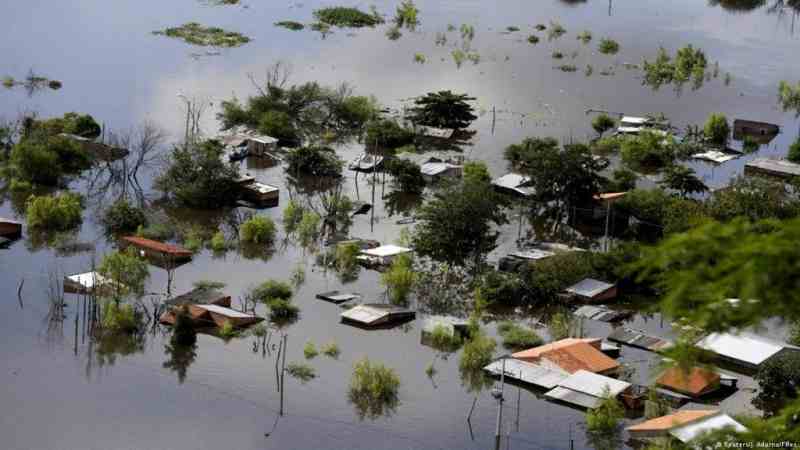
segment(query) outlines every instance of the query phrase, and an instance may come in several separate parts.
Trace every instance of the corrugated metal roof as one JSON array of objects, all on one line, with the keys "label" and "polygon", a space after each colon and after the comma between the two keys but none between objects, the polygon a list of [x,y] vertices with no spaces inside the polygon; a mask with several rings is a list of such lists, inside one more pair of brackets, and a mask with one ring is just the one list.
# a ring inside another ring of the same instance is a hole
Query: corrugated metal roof
[{"label": "corrugated metal roof", "polygon": [[668,340],[645,334],[644,332],[625,327],[621,327],[614,330],[608,337],[609,340],[632,346],[641,348],[652,351],[657,351],[669,347],[673,344]]},{"label": "corrugated metal roof", "polygon": [[445,327],[452,336],[458,329],[466,329],[468,326],[468,321],[460,318],[448,316],[439,316],[426,316],[423,320],[422,330],[429,333],[434,331],[438,327]]},{"label": "corrugated metal roof", "polygon": [[502,188],[515,191],[522,195],[530,195],[534,193],[533,189],[525,186],[527,184],[532,180],[528,177],[515,173],[509,173],[493,180],[491,184]]},{"label": "corrugated metal roof", "polygon": [[795,176],[800,176],[800,165],[786,160],[773,159],[769,158],[757,158],[747,163],[745,168],[750,168],[759,169],[768,172],[777,173]]},{"label": "corrugated metal roof", "polygon": [[[551,389],[568,376],[567,372],[562,372],[536,364],[530,363],[512,358],[505,358],[505,376],[526,383],[544,388]],[[501,375],[503,364],[503,360],[497,360],[484,367],[485,370],[497,376]]]},{"label": "corrugated metal roof", "polygon": [[622,318],[630,314],[628,311],[615,311],[602,306],[584,305],[577,309],[574,313],[576,316],[604,322],[611,322]]},{"label": "corrugated metal roof", "polygon": [[101,286],[113,282],[109,279],[96,272],[87,272],[85,273],[77,274],[66,277],[71,281],[78,284],[84,288],[91,289],[96,286]]},{"label": "corrugated metal roof", "polygon": [[704,152],[693,154],[692,158],[696,159],[709,161],[717,163],[723,163],[735,159],[739,157],[739,155],[721,152],[721,151],[712,150]]},{"label": "corrugated metal roof", "polygon": [[596,408],[600,404],[601,398],[579,392],[566,388],[560,387],[556,387],[545,394],[545,397],[554,400],[560,401],[577,405],[585,408],[592,409]]},{"label": "corrugated metal roof", "polygon": [[698,437],[704,433],[728,427],[732,427],[736,432],[743,432],[747,430],[745,427],[726,414],[715,414],[701,419],[697,421],[674,428],[670,431],[670,434],[685,443],[690,441]]},{"label": "corrugated metal roof", "polygon": [[592,298],[605,292],[615,286],[609,283],[590,278],[587,278],[565,289],[567,292],[585,297]]},{"label": "corrugated metal roof", "polygon": [[435,176],[446,172],[452,169],[458,169],[462,167],[460,166],[444,162],[428,162],[420,165],[421,173],[424,175],[431,176]]},{"label": "corrugated metal roof", "polygon": [[651,120],[645,117],[627,116],[623,116],[620,121],[620,122],[640,125],[647,124]]},{"label": "corrugated metal roof", "polygon": [[391,305],[383,304],[362,304],[354,307],[340,314],[342,318],[367,325],[370,325],[394,315],[405,316],[413,313],[413,311],[403,308]]},{"label": "corrugated metal roof", "polygon": [[777,342],[758,336],[745,333],[738,335],[723,333],[713,333],[701,340],[696,344],[698,347],[728,358],[748,363],[757,366],[776,354],[784,348],[785,344]]},{"label": "corrugated metal roof", "polygon": [[162,253],[171,255],[177,257],[192,257],[192,252],[184,248],[177,245],[160,242],[136,236],[127,236],[122,239],[139,247],[150,249]]},{"label": "corrugated metal roof", "polygon": [[198,308],[203,309],[207,311],[219,314],[227,317],[239,319],[248,318],[253,318],[257,316],[239,311],[233,309],[220,306],[211,304],[213,305],[194,305]]},{"label": "corrugated metal roof", "polygon": [[559,383],[560,387],[602,398],[606,387],[608,387],[610,396],[616,396],[632,386],[630,383],[583,370],[579,370]]},{"label": "corrugated metal roof", "polygon": [[635,432],[639,431],[643,432],[666,431],[686,424],[695,422],[705,417],[712,415],[717,414],[718,410],[683,410],[667,415],[651,419],[646,421],[626,428],[626,430]]},{"label": "corrugated metal roof", "polygon": [[412,251],[411,249],[390,244],[362,251],[362,253],[371,256],[380,257],[393,256],[401,254],[408,253]]}]

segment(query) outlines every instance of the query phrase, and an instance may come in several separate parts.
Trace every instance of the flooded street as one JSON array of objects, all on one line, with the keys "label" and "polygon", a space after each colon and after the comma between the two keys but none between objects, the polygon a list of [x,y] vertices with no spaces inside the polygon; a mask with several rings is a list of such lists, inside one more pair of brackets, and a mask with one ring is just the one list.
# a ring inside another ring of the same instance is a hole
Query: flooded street
[{"label": "flooded street", "polygon": [[[173,144],[183,139],[185,106],[178,94],[207,99],[213,105],[203,117],[202,130],[207,137],[219,133],[216,113],[221,101],[255,94],[250,76],[261,79],[269,65],[281,60],[292,66],[291,83],[314,81],[333,86],[346,81],[358,95],[374,95],[383,106],[399,109],[409,97],[446,89],[476,97],[478,118],[469,129],[477,132],[463,152],[468,159],[486,161],[493,177],[507,172],[502,149],[531,136],[583,141],[595,136],[587,108],[637,115],[664,113],[678,129],[703,122],[710,113],[780,124],[782,133],[757,152],[718,166],[696,161],[687,162],[710,188],[726,186],[756,156],[782,156],[798,135],[798,118],[778,107],[777,87],[780,80],[797,81],[800,69],[800,33],[795,10],[771,0],[747,10],[741,2],[628,0],[538,1],[419,0],[420,26],[394,41],[386,38],[386,26],[353,30],[336,29],[326,37],[312,30],[292,31],[272,25],[279,20],[313,21],[312,11],[331,4],[317,0],[277,2],[246,0],[240,5],[220,6],[193,0],[97,1],[11,0],[0,7],[1,76],[23,77],[30,71],[62,81],[63,88],[27,94],[23,89],[0,89],[0,117],[11,119],[26,111],[50,118],[75,110],[91,114],[110,132],[122,132],[149,120],[166,129]],[[186,293],[198,279],[222,281],[235,306],[250,287],[269,279],[289,280],[299,269],[306,274],[294,297],[301,319],[287,327],[287,362],[308,362],[318,375],[306,384],[288,376],[281,394],[276,367],[278,332],[272,332],[267,350],[256,349],[253,335],[226,340],[200,333],[193,358],[171,362],[169,328],[155,326],[135,345],[104,349],[86,333],[80,296],[67,294],[64,321],[48,321],[50,276],[88,272],[115,244],[104,235],[98,212],[114,199],[110,194],[88,199],[77,241],[88,244],[86,251],[67,252],[23,238],[0,252],[0,361],[0,448],[11,450],[58,449],[493,449],[497,407],[489,389],[473,391],[459,373],[458,352],[435,360],[436,375],[431,378],[424,371],[438,353],[421,342],[422,318],[388,330],[365,330],[340,323],[341,307],[315,298],[317,293],[334,290],[360,293],[365,302],[387,302],[379,272],[362,268],[356,281],[345,283],[279,229],[274,254],[253,258],[232,249],[221,256],[205,249],[174,271],[171,293]],[[587,437],[584,412],[545,400],[542,392],[506,385],[502,430],[510,449],[598,449]],[[625,66],[655,58],[660,45],[671,53],[688,43],[702,49],[711,64],[718,63],[720,75],[695,90],[664,85],[657,92],[642,84],[642,70]],[[375,205],[371,212],[354,216],[350,236],[395,244],[406,226],[395,223],[409,213],[383,201],[391,186],[345,169],[344,194]],[[353,364],[366,356],[395,370],[400,378],[399,403],[389,415],[361,419],[347,395]],[[192,21],[237,31],[253,39],[246,45],[206,56],[205,49],[150,33]],[[282,211],[291,198],[306,195],[290,185],[283,167],[246,159],[241,168],[261,181],[280,187],[280,207],[259,211],[281,224]],[[139,176],[151,209],[179,221],[224,224],[246,207],[201,214],[160,209],[159,194],[152,189],[155,168]],[[473,24],[472,46],[481,59],[457,66],[450,54],[462,41],[458,31],[447,32],[448,25]],[[636,379],[645,383],[654,364],[652,353],[624,347],[620,361],[637,367]],[[626,325],[673,339],[671,327],[657,315],[633,317]],[[512,218],[488,260],[495,262],[515,246],[518,229]],[[305,361],[303,347],[309,340],[319,346],[335,340],[342,352],[338,359],[321,356]],[[167,292],[168,276],[166,271],[151,265],[146,292]],[[10,194],[0,197],[0,216],[26,221]],[[551,41],[533,25],[560,22],[568,33]],[[599,54],[596,41],[610,36],[622,47],[616,55]],[[586,321],[587,336],[606,337],[611,330],[610,324]],[[335,148],[346,162],[363,152],[362,144],[352,143]],[[69,187],[85,194],[93,168]],[[377,10],[391,17],[397,2],[375,0]],[[585,45],[575,36],[589,29],[595,40]],[[579,69],[571,74],[554,67],[568,62]],[[448,36],[445,46],[435,44],[437,32]],[[535,46],[526,40],[534,32],[542,38]],[[566,55],[561,62],[550,57],[556,49]],[[424,65],[413,61],[418,52],[426,56]]]}]

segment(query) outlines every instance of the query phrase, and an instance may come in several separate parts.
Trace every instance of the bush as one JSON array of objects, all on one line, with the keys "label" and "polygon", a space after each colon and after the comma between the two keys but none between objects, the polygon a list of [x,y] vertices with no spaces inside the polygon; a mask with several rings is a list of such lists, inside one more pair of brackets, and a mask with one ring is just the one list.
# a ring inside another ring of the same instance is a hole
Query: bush
[{"label": "bush", "polygon": [[336,155],[333,149],[325,147],[302,147],[289,152],[286,157],[287,163],[287,171],[292,174],[299,174],[310,175],[320,177],[339,177],[341,174],[343,163]]},{"label": "bush", "polygon": [[412,29],[418,25],[418,17],[419,11],[418,9],[412,0],[403,0],[401,4],[397,7],[395,19],[395,23],[400,27],[405,26]]},{"label": "bush", "polygon": [[468,161],[463,166],[463,179],[465,183],[491,183],[491,176],[485,162],[481,161]]},{"label": "bush", "polygon": [[233,324],[230,320],[226,320],[223,324],[218,331],[219,336],[225,339],[229,339],[235,337],[240,333],[236,329]]},{"label": "bush", "polygon": [[344,273],[349,273],[359,268],[357,258],[361,251],[360,246],[354,242],[346,242],[344,243],[337,244],[334,258],[337,271]]},{"label": "bush", "polygon": [[193,226],[188,229],[184,234],[182,242],[182,245],[187,249],[194,253],[198,252],[203,248],[204,244],[204,230],[197,226]]},{"label": "bush", "polygon": [[106,254],[103,258],[97,270],[102,275],[115,282],[115,298],[119,299],[123,295],[128,293],[141,294],[144,290],[144,285],[149,276],[149,269],[148,264],[144,259],[140,258],[135,249],[131,247],[124,251],[116,251]]},{"label": "bush", "polygon": [[183,306],[175,311],[175,320],[171,340],[174,345],[190,346],[195,344],[196,340],[196,332],[187,306]]},{"label": "bush", "polygon": [[315,346],[313,342],[309,341],[304,345],[303,352],[306,359],[312,359],[316,357],[319,353]]},{"label": "bush", "polygon": [[140,322],[139,317],[132,305],[126,304],[121,305],[117,302],[112,300],[105,300],[102,304],[102,313],[101,324],[102,330],[112,333],[133,333],[139,328]]},{"label": "bush", "polygon": [[294,200],[290,200],[283,212],[283,222],[284,228],[287,233],[291,233],[295,231],[303,216],[305,209],[304,207]]},{"label": "bush", "polygon": [[779,410],[791,399],[797,398],[800,385],[800,355],[793,353],[786,353],[770,359],[761,366],[754,378],[758,382],[759,388],[758,395],[752,400],[755,405],[769,413]]},{"label": "bush", "polygon": [[292,298],[293,294],[291,286],[287,283],[275,280],[268,280],[252,290],[252,295],[256,300],[266,304],[271,300],[276,299],[288,300]]},{"label": "bush", "polygon": [[336,342],[333,341],[326,344],[322,347],[321,352],[325,355],[332,358],[337,359],[340,354],[340,350]]},{"label": "bush", "polygon": [[64,193],[53,196],[33,196],[28,199],[27,204],[27,222],[29,228],[45,231],[65,231],[78,227],[82,222],[81,211],[82,213],[82,199],[78,194],[70,193]]},{"label": "bush", "polygon": [[308,247],[315,243],[319,236],[322,219],[319,214],[313,211],[304,211],[300,222],[297,228],[298,239],[303,247]]},{"label": "bush", "polygon": [[276,228],[274,223],[270,218],[263,216],[253,216],[242,224],[240,231],[240,237],[243,242],[255,244],[270,244],[275,240]]},{"label": "bush", "polygon": [[107,208],[104,213],[101,221],[105,229],[108,234],[124,234],[135,232],[138,228],[147,226],[147,219],[143,209],[134,206],[124,199],[114,203]]},{"label": "bush", "polygon": [[291,363],[286,366],[286,371],[293,377],[299,380],[303,383],[305,383],[316,377],[316,373],[312,366],[300,363]]},{"label": "bush", "polygon": [[368,14],[355,8],[345,7],[328,7],[314,11],[313,15],[319,22],[333,26],[359,28],[360,27],[372,27],[376,25],[384,23],[384,20],[376,14]]},{"label": "bush", "polygon": [[465,343],[459,364],[460,370],[466,372],[477,371],[481,370],[492,361],[493,355],[496,348],[496,343],[493,339],[478,331]]},{"label": "bush", "polygon": [[606,386],[603,393],[604,398],[601,403],[597,408],[588,411],[586,416],[587,428],[588,431],[598,433],[605,433],[615,431],[624,417],[624,409],[617,399],[611,396],[609,388]]},{"label": "bush", "polygon": [[63,133],[71,134],[91,139],[99,137],[102,131],[101,127],[91,115],[85,114],[81,114],[74,112],[64,114],[60,119],[59,117],[43,120],[37,120],[32,122],[30,131],[42,133],[49,136],[54,136]]},{"label": "bush", "polygon": [[239,177],[238,172],[232,164],[223,162],[223,148],[219,142],[211,140],[194,146],[175,147],[170,155],[167,170],[155,181],[155,188],[169,195],[181,205],[200,208],[214,208],[233,203],[238,197],[239,187],[235,180]]},{"label": "bush", "polygon": [[455,351],[461,346],[462,342],[459,334],[452,329],[444,326],[445,325],[436,325],[430,333],[430,343],[432,347],[441,352],[445,352],[449,353]]},{"label": "bush", "polygon": [[794,142],[794,143],[790,145],[789,150],[787,155],[787,159],[792,162],[800,163],[800,138]]},{"label": "bush", "polygon": [[614,128],[616,125],[616,121],[612,118],[606,114],[600,114],[593,119],[592,124],[592,128],[601,136],[607,131]]},{"label": "bush", "polygon": [[603,54],[616,54],[619,50],[620,46],[617,42],[608,38],[604,38],[599,41],[598,51]]},{"label": "bush", "polygon": [[59,136],[50,136],[40,137],[28,138],[24,139],[12,148],[10,159],[11,164],[16,170],[15,177],[33,183],[48,185],[57,185],[65,174],[74,174],[91,166],[91,158],[80,145],[68,138]]},{"label": "bush", "polygon": [[621,140],[621,157],[623,162],[626,166],[635,170],[651,170],[660,168],[671,165],[675,159],[675,155],[672,140],[656,133],[648,132],[643,132],[636,136],[628,136]]},{"label": "bush", "polygon": [[514,350],[522,350],[541,345],[544,341],[534,330],[521,326],[509,321],[505,321],[498,324],[498,331],[503,339],[503,343],[504,347]]},{"label": "bush", "polygon": [[404,159],[393,159],[387,163],[387,170],[393,177],[400,191],[408,193],[421,193],[424,189],[425,181],[422,175],[420,166],[412,161]]},{"label": "bush", "polygon": [[395,371],[378,363],[372,363],[367,357],[355,364],[349,387],[348,398],[356,407],[358,413],[361,418],[365,417],[376,418],[394,410],[398,401],[398,391],[400,384],[400,380]]},{"label": "bush", "polygon": [[304,25],[301,23],[294,21],[280,21],[273,24],[276,26],[283,27],[293,31],[299,31],[304,29]]},{"label": "bush", "polygon": [[528,36],[527,41],[532,44],[537,44],[540,40],[541,39],[537,36],[532,34]]},{"label": "bush", "polygon": [[159,241],[163,241],[171,239],[175,236],[175,232],[169,225],[162,223],[152,223],[146,226],[139,226],[136,230],[136,236]]},{"label": "bush", "polygon": [[365,132],[365,145],[375,145],[382,148],[395,149],[413,143],[415,135],[413,130],[406,128],[401,125],[394,119],[378,119],[367,122]]},{"label": "bush", "polygon": [[212,237],[210,241],[210,246],[213,251],[218,253],[223,252],[227,250],[227,242],[224,233],[221,231],[217,231]]},{"label": "bush", "polygon": [[713,113],[708,118],[704,126],[704,136],[712,144],[723,146],[727,144],[728,139],[730,132],[730,127],[727,119],[725,115],[720,113]]},{"label": "bush", "polygon": [[399,304],[405,303],[415,284],[416,280],[416,274],[412,266],[412,259],[407,253],[394,258],[390,267],[381,277],[381,282],[387,287],[390,300],[394,303]]},{"label": "bush", "polygon": [[298,131],[295,127],[291,118],[288,113],[282,111],[270,110],[263,113],[260,118],[257,127],[259,132],[276,138],[283,142],[290,143],[296,143],[299,139],[299,135]]}]

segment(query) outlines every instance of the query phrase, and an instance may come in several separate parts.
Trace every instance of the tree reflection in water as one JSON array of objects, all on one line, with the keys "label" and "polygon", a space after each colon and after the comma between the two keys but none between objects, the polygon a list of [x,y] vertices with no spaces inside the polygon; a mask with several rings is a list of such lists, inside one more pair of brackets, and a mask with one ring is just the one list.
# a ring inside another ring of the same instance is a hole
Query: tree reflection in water
[{"label": "tree reflection in water", "polygon": [[163,367],[176,373],[178,378],[179,383],[183,383],[186,377],[189,366],[194,362],[197,355],[196,351],[197,347],[196,342],[189,345],[184,345],[174,342],[169,342],[164,345],[165,353],[169,358],[163,363]]}]

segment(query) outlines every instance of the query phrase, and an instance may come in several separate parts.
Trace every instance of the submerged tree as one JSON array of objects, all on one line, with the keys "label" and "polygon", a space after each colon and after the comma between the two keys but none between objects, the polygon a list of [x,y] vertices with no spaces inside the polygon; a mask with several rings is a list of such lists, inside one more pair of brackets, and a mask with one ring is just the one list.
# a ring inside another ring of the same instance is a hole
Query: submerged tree
[{"label": "submerged tree", "polygon": [[211,209],[226,205],[231,204],[238,198],[238,187],[236,183],[238,172],[234,166],[223,161],[223,147],[218,141],[208,140],[194,146],[178,147],[174,148],[168,158],[168,166],[155,182],[155,187],[166,194],[180,205],[200,208]]},{"label": "submerged tree", "polygon": [[374,419],[384,416],[391,416],[399,403],[398,394],[400,380],[395,371],[378,363],[374,363],[365,357],[354,365],[348,393],[348,399],[354,405],[357,414],[361,420],[365,418]]},{"label": "submerged tree", "polygon": [[678,165],[671,165],[665,171],[662,179],[659,184],[676,191],[683,197],[708,191],[708,187],[696,176],[693,169]]},{"label": "submerged tree", "polygon": [[474,107],[468,103],[476,99],[465,94],[456,94],[450,91],[431,92],[416,99],[415,106],[410,109],[409,118],[414,124],[433,127],[458,130],[467,128],[478,117],[473,113]]}]

